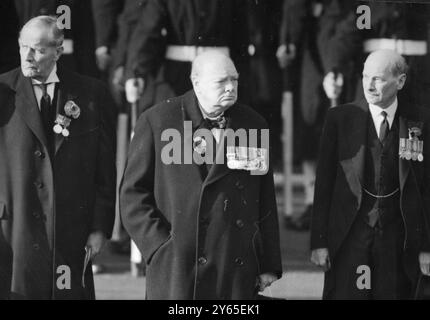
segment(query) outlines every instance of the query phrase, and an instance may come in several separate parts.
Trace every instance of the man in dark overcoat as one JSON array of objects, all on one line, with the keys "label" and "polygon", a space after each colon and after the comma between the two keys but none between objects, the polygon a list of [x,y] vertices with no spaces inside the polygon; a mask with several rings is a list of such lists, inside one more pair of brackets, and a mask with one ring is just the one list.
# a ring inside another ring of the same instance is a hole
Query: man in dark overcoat
[{"label": "man in dark overcoat", "polygon": [[318,163],[311,237],[312,261],[326,270],[323,297],[327,299],[405,299],[414,297],[416,285],[420,277],[430,275],[430,231],[429,227],[430,213],[430,114],[425,110],[397,98],[397,92],[403,88],[406,80],[407,65],[403,57],[391,50],[379,50],[368,56],[363,71],[363,84],[366,100],[333,108],[328,111],[322,137]]},{"label": "man in dark overcoat", "polygon": [[0,85],[5,91],[0,108],[0,247],[4,247],[0,260],[9,259],[13,253],[10,299],[94,299],[94,287],[90,262],[85,268],[86,250],[90,258],[99,253],[106,239],[110,236],[114,218],[115,176],[114,148],[115,144],[115,129],[106,113],[112,102],[106,89],[97,81],[57,67],[56,62],[61,55],[63,35],[57,27],[55,17],[39,16],[29,21],[22,29],[19,40],[21,60],[21,67],[0,76]]},{"label": "man in dark overcoat", "polygon": [[[272,170],[267,159],[263,161],[267,171],[255,175],[244,167],[235,162],[240,156],[230,150],[233,160],[226,160],[226,148],[221,148],[226,139],[221,128],[236,130],[256,129],[262,135],[267,126],[262,117],[248,107],[237,103],[237,72],[231,60],[222,54],[210,52],[198,56],[193,64],[192,79],[194,90],[156,105],[143,113],[138,121],[132,142],[120,191],[120,207],[124,225],[140,250],[147,265],[147,299],[252,299],[258,291],[263,289],[281,276],[282,269],[280,255],[278,221]],[[210,157],[215,158],[215,162],[186,161],[187,156],[195,158],[200,154],[209,154],[215,144],[219,147]],[[173,162],[167,161],[172,142],[174,155],[177,151],[185,153]],[[178,140],[169,141],[166,136],[173,131],[182,137]],[[268,145],[264,144],[257,152],[268,152]],[[249,155],[246,163],[260,160]],[[197,130],[205,130],[209,135],[200,136]],[[242,150],[248,151],[246,142],[241,142]],[[245,158],[242,151],[242,165]]]}]

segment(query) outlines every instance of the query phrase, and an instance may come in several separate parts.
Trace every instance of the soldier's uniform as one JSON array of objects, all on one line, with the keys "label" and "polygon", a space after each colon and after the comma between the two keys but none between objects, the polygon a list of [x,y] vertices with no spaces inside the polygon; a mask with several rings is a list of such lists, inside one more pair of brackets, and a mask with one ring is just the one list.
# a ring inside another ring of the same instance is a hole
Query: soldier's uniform
[{"label": "soldier's uniform", "polygon": [[129,43],[126,70],[126,78],[143,77],[145,81],[145,91],[140,101],[140,111],[164,99],[182,94],[191,88],[191,82],[189,78],[191,67],[191,62],[199,53],[209,49],[215,49],[230,55],[241,73],[246,62],[247,50],[247,27],[245,11],[247,1],[241,0],[208,0],[204,1],[190,0],[144,0],[142,4],[141,15]]}]

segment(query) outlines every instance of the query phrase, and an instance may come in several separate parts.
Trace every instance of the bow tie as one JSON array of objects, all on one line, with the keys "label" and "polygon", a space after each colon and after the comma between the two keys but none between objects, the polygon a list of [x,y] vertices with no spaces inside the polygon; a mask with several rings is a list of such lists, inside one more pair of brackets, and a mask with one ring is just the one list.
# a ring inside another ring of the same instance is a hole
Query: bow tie
[{"label": "bow tie", "polygon": [[207,118],[204,120],[206,124],[209,129],[215,128],[224,129],[226,126],[226,120],[225,116],[221,116],[217,118],[212,120]]}]

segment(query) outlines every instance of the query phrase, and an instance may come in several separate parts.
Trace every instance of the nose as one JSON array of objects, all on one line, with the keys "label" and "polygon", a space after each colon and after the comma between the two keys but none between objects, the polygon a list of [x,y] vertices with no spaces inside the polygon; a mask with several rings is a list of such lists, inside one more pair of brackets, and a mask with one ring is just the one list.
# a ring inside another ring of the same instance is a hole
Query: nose
[{"label": "nose", "polygon": [[363,85],[364,89],[368,90],[369,91],[373,91],[375,90],[374,81],[370,79],[365,80],[364,78],[363,81]]},{"label": "nose", "polygon": [[234,83],[233,81],[229,81],[226,83],[225,90],[227,92],[232,92],[234,89]]},{"label": "nose", "polygon": [[24,48],[23,51],[24,49],[23,55],[25,59],[25,61],[30,62],[34,60],[33,50],[30,49],[32,48]]}]

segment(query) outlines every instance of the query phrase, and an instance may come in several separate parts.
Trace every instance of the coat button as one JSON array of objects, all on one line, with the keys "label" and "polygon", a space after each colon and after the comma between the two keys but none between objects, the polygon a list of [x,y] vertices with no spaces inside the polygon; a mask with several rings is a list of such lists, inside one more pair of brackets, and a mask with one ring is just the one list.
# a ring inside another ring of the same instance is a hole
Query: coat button
[{"label": "coat button", "polygon": [[244,222],[240,219],[239,218],[236,222],[236,226],[240,229],[244,227]]},{"label": "coat button", "polygon": [[201,41],[203,40],[203,37],[202,36],[198,36],[198,40]]},{"label": "coat button", "polygon": [[237,181],[235,185],[236,185],[236,187],[240,190],[242,190],[244,187],[240,181]]},{"label": "coat button", "polygon": [[201,265],[203,265],[207,263],[207,259],[204,257],[202,256],[198,258],[198,263]]},{"label": "coat button", "polygon": [[46,155],[39,150],[36,150],[34,154],[35,154],[35,156],[43,159],[45,156]]},{"label": "coat button", "polygon": [[235,259],[235,263],[240,266],[242,266],[244,264],[243,260],[239,257]]},{"label": "coat button", "polygon": [[39,244],[35,243],[34,245],[33,243],[33,247],[35,250],[39,250],[40,248]]}]

